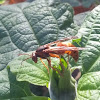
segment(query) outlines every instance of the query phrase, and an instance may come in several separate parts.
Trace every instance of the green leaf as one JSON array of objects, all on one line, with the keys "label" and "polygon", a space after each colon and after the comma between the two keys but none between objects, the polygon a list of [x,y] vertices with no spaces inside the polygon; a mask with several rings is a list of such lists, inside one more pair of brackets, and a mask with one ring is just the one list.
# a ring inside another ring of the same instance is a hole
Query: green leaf
[{"label": "green leaf", "polygon": [[[10,62],[8,65],[9,66],[12,73],[16,74],[16,77],[18,81],[27,81],[33,84],[38,85],[46,86],[48,84],[49,80],[49,74],[47,69],[46,68],[38,58],[38,62],[36,63],[31,59],[33,58],[28,59],[26,58],[30,58],[28,57],[30,56],[23,55],[21,56],[20,56]],[[54,58],[53,60],[52,58],[52,65],[58,64],[59,66],[59,59]],[[44,62],[47,67],[48,65],[48,64],[47,60],[44,60],[43,58],[43,62]],[[32,54],[32,52],[28,52],[30,53],[26,53],[28,54]],[[27,59],[26,61],[25,58],[26,59]],[[25,61],[23,61],[24,59]]]},{"label": "green leaf", "polygon": [[81,43],[81,38],[77,38],[79,39],[74,39],[72,40],[72,44],[76,44],[75,47],[76,45],[81,46],[80,41]]},{"label": "green leaf", "polygon": [[51,99],[47,97],[37,96],[29,96],[21,98],[23,100],[49,100]]},{"label": "green leaf", "polygon": [[74,26],[73,19],[73,11],[72,7],[68,4],[67,3],[63,3],[55,5],[52,6],[48,5],[48,1],[44,0],[35,0],[34,2],[28,3],[27,2],[18,4],[16,5],[0,6],[0,69],[3,69],[13,58],[17,57],[19,53],[26,52],[36,50],[39,45],[42,45],[52,41],[54,41],[58,39],[72,35],[72,36],[76,34],[77,32],[77,28],[75,24]]},{"label": "green leaf", "polygon": [[[20,54],[25,53],[23,52],[33,51],[37,49],[38,47],[39,46],[58,39],[72,35],[72,36],[76,34],[77,32],[77,28],[75,24],[73,22],[73,10],[71,6],[69,4],[65,3],[58,4],[52,5],[53,6],[48,5],[48,1],[44,0],[35,0],[34,2],[28,3],[27,2],[13,5],[1,6],[0,7],[0,70],[4,69],[9,62]],[[38,84],[40,84],[44,85],[48,80],[47,72],[45,74],[44,69],[46,71],[46,68],[41,66],[43,64],[37,65],[41,67],[40,69],[39,70],[42,68],[43,68],[43,71],[41,72],[44,76],[46,80],[41,83],[39,79],[36,80],[38,80]],[[21,71],[18,69],[17,71],[16,66],[18,65],[13,65],[13,63],[12,62],[13,67],[13,72],[15,71],[16,74],[19,73],[23,74],[21,73],[24,71],[21,67]],[[27,65],[29,66],[30,70],[35,68],[38,70],[38,68],[34,63],[34,67],[30,68],[30,64],[26,62]],[[9,81],[10,83],[7,70],[4,74],[4,72],[1,73],[6,75],[7,78],[8,76],[8,83]],[[17,79],[19,78],[20,82],[22,77],[23,76],[18,75],[17,74]],[[18,60],[18,64],[20,65],[21,61]],[[17,95],[20,94],[17,92],[13,92]],[[25,77],[23,77],[23,81],[25,81]],[[30,71],[26,69],[25,71],[27,72]],[[4,93],[2,89],[1,94]],[[29,82],[31,81],[35,81],[33,80],[29,80]],[[15,86],[11,85],[13,89],[13,87]],[[10,69],[11,71],[12,69],[12,68]],[[6,87],[9,88],[9,86]],[[17,88],[17,89],[21,90],[18,88]],[[11,92],[10,89],[9,92]]]},{"label": "green leaf", "polygon": [[10,72],[9,70],[5,69],[1,71],[0,72],[0,100],[4,99],[2,100],[6,99],[19,98],[25,96],[31,96],[31,93],[29,88],[29,84],[26,82],[20,82],[16,81],[16,79],[15,75]]},{"label": "green leaf", "polygon": [[[21,56],[20,56],[13,60],[8,64],[10,67],[11,72],[15,73],[16,75],[17,80],[20,81],[27,81],[33,84],[38,85],[42,85],[42,86],[46,85],[49,81],[49,75],[47,70],[41,62],[39,59],[38,63],[34,63],[36,62],[32,61],[32,58],[28,59],[26,58],[29,58],[29,56],[25,56],[23,55]],[[48,66],[46,59],[44,62],[45,62],[46,66]],[[22,61],[25,59],[26,59],[28,60]],[[32,52],[29,53],[32,54]]]},{"label": "green leaf", "polygon": [[80,32],[83,37],[82,38],[82,45],[88,50],[83,50],[82,54],[80,55],[82,55],[82,59],[83,73],[89,72],[100,71],[100,5],[98,6],[92,11],[91,12],[86,18],[80,29],[78,33],[79,33],[80,36]]},{"label": "green leaf", "polygon": [[89,14],[86,18],[79,31],[79,34],[77,35],[82,35],[82,42],[81,42],[83,47],[84,47],[88,50],[84,50],[81,55],[82,55],[82,63],[83,71],[82,75],[83,74],[78,83],[77,93],[77,97],[76,100],[99,100],[100,96],[99,91],[100,93],[100,88],[99,90],[100,84],[99,80],[100,76],[100,5],[98,6],[94,9]]},{"label": "green leaf", "polygon": [[91,72],[83,75],[79,81],[78,83],[77,94],[77,99],[75,100],[99,100],[100,98],[100,71],[96,72]]}]

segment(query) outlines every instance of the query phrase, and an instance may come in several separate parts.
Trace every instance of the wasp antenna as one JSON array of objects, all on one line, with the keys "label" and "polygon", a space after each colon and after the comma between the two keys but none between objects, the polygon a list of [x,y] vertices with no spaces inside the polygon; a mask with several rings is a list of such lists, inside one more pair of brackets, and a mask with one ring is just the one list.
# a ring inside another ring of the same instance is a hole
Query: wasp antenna
[{"label": "wasp antenna", "polygon": [[29,57],[25,59],[21,62],[21,66],[23,62],[30,58],[31,58],[33,57]]},{"label": "wasp antenna", "polygon": [[19,55],[17,56],[26,55],[31,56],[28,54],[17,54]]}]

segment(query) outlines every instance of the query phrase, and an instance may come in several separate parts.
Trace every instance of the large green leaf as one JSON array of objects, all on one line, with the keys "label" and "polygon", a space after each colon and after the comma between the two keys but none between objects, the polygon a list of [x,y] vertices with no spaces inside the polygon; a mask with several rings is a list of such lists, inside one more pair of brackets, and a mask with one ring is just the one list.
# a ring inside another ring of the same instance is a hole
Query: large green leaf
[{"label": "large green leaf", "polygon": [[100,98],[100,71],[98,72],[91,72],[83,75],[81,79],[79,81],[77,92],[78,96],[77,94],[77,100],[99,100]]},{"label": "large green leaf", "polygon": [[0,6],[0,69],[3,69],[7,64],[9,62],[14,58],[18,56],[19,53],[23,52],[32,51],[36,49],[39,45],[42,45],[55,40],[72,35],[75,35],[77,31],[77,28],[74,27],[76,27],[73,23],[73,12],[72,8],[69,4],[65,3],[52,5],[50,6],[46,0],[35,0],[34,2],[30,3],[23,3],[16,5],[4,6]]},{"label": "large green leaf", "polygon": [[[29,56],[23,55],[21,56],[20,56],[13,60],[8,64],[10,68],[10,71],[15,74],[16,74],[16,79],[19,81],[28,81],[30,83],[37,85],[44,86],[48,85],[49,81],[49,74],[47,69],[38,58],[38,62],[36,63],[30,58],[31,59],[27,59]],[[59,64],[59,59],[55,58],[50,59],[52,60],[52,66],[54,65],[58,66]],[[43,59],[43,63],[44,62],[47,67],[48,65],[48,64],[47,60]],[[26,52],[28,53],[26,54],[30,54],[33,52],[28,52],[30,53]],[[22,61],[25,59],[26,59],[28,60]]]},{"label": "large green leaf", "polygon": [[[34,63],[31,58],[25,61],[22,61],[25,59],[29,57],[30,56],[26,56],[22,55],[23,56],[20,56],[15,59],[9,63],[10,68],[11,72],[15,73],[16,75],[17,80],[20,81],[27,81],[33,84],[38,85],[46,86],[49,81],[49,75],[47,70],[41,62],[39,59],[38,63]],[[46,60],[44,60],[44,62],[46,65],[47,67],[48,65],[48,64]],[[32,53],[31,51],[30,54]]]},{"label": "large green leaf", "polygon": [[31,96],[31,93],[29,87],[29,83],[25,82],[20,82],[16,81],[16,78],[14,74],[12,74],[8,69],[8,71],[5,69],[1,71],[0,74],[0,100],[5,99],[19,98],[23,96],[23,97],[27,96]]},{"label": "large green leaf", "polygon": [[82,40],[82,45],[86,48],[88,49],[86,51],[85,49],[82,53],[82,64],[84,73],[88,72],[99,71],[100,71],[100,5],[98,6],[92,11],[91,12],[87,17],[84,22],[79,31],[79,33],[81,33],[83,37]]},{"label": "large green leaf", "polygon": [[[56,4],[55,2],[54,4],[50,6],[47,0],[35,0],[34,2],[30,3],[23,3],[15,5],[1,6],[0,7],[0,70],[4,69],[8,63],[9,62],[14,58],[18,56],[18,54],[20,54],[24,52],[36,50],[38,46],[67,36],[74,35],[76,34],[77,30],[77,29],[73,22],[73,12],[72,8],[69,4],[65,3],[60,4],[58,3]],[[11,89],[14,91],[13,89],[15,89],[16,87],[16,85],[7,85],[7,89],[1,89],[5,86],[5,82],[4,82],[1,77],[1,82],[0,86],[2,86],[2,88],[0,88],[1,94],[2,95],[1,98],[5,97],[6,98],[16,98],[19,93],[20,93],[20,97],[26,95],[23,95],[23,93],[17,92],[15,91],[14,93],[17,95],[13,95]],[[44,70],[47,71],[46,69],[42,67],[44,65],[40,64],[39,69],[38,67],[34,65],[34,68],[39,70],[40,71],[41,69],[41,74],[43,74],[42,78],[43,80],[45,76],[46,81],[47,83],[48,79],[47,73],[45,74]],[[2,76],[4,73],[8,79],[8,84],[13,83],[17,81],[13,80],[11,81],[10,79],[13,79],[13,74],[9,79],[8,74],[9,75],[8,71],[4,72],[4,71],[1,72]],[[21,73],[21,71],[24,69],[22,68],[21,70],[17,70],[15,64],[12,69],[9,70],[14,70],[11,72],[18,71]],[[44,85],[45,82],[41,82],[39,83],[40,80],[38,79],[37,78],[38,84]],[[28,63],[30,70],[32,69],[30,65],[32,65]],[[20,77],[18,74],[17,79],[19,78],[20,82],[21,76]],[[27,68],[25,67],[23,67],[27,69],[24,71],[28,72]],[[18,91],[21,91],[20,88],[18,88],[17,87]],[[25,77],[23,77],[23,81],[25,81]],[[22,85],[28,87],[28,85]],[[41,68],[45,69],[43,70],[43,72]],[[17,85],[20,87],[20,86],[18,83]],[[9,96],[9,94],[12,94],[12,95]],[[31,82],[32,80],[28,81]],[[20,65],[22,64],[20,63],[19,63]],[[24,84],[27,82],[23,83]],[[26,91],[28,90],[27,88]],[[9,93],[8,91],[9,89]]]},{"label": "large green leaf", "polygon": [[79,33],[81,33],[83,37],[82,38],[82,45],[88,50],[84,50],[81,55],[82,55],[82,60],[83,74],[82,78],[79,80],[78,85],[77,96],[77,100],[99,100],[100,98],[100,93],[99,95],[100,89],[99,90],[100,84],[100,80],[99,82],[100,78],[100,5],[98,6],[92,11],[91,12],[86,18],[84,22],[79,31]]}]

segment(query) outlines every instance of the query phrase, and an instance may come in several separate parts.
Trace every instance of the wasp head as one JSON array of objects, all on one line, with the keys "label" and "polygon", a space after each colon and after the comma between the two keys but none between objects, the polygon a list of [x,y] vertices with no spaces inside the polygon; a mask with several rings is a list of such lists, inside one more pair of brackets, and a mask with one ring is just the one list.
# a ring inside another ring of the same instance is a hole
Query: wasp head
[{"label": "wasp head", "polygon": [[36,64],[37,62],[37,58],[36,54],[33,55],[32,53],[32,59]]}]

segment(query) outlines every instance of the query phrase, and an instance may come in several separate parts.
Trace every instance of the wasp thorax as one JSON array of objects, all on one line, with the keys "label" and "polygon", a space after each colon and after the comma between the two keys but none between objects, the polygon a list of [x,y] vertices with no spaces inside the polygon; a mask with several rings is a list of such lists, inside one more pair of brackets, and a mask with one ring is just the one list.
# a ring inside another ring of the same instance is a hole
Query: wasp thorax
[{"label": "wasp thorax", "polygon": [[50,48],[47,46],[40,46],[36,51],[36,52],[40,52],[44,50]]}]

